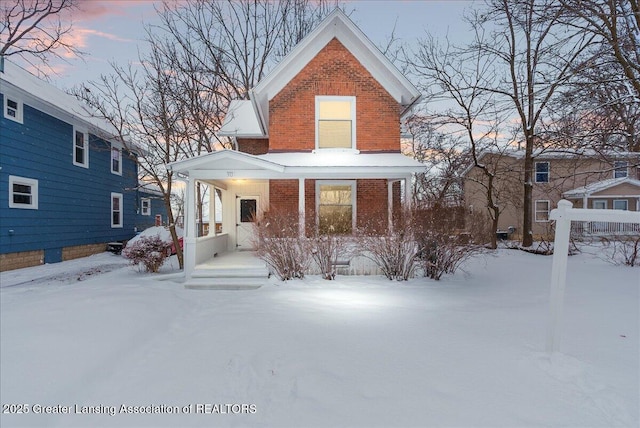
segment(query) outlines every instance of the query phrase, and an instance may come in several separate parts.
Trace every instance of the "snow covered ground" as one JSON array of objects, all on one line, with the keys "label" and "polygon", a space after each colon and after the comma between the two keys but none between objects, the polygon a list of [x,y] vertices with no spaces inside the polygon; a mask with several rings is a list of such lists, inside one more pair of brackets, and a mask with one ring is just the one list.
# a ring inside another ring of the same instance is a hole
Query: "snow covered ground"
[{"label": "snow covered ground", "polygon": [[230,426],[323,427],[327,426],[586,427],[639,426],[639,307],[640,269],[614,266],[585,253],[570,258],[561,352],[550,356],[544,353],[551,258],[502,249],[496,255],[474,259],[463,272],[439,282],[417,279],[403,283],[376,277],[341,277],[332,283],[315,277],[283,284],[273,281],[255,291],[188,291],[172,277],[144,274],[128,266],[122,257],[107,253],[71,262],[2,273],[0,296],[1,426]]}]

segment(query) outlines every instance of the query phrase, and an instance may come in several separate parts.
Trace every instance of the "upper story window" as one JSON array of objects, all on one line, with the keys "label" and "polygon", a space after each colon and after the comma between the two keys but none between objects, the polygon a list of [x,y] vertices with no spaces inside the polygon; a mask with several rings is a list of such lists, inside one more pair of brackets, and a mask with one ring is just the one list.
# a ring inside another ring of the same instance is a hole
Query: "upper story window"
[{"label": "upper story window", "polygon": [[11,120],[15,121],[19,123],[23,123],[23,102],[14,97],[11,97],[4,94],[4,117]]},{"label": "upper story window", "polygon": [[550,165],[549,162],[535,162],[535,183],[545,183],[549,182]]},{"label": "upper story window", "polygon": [[356,99],[352,96],[316,96],[316,149],[356,149]]},{"label": "upper story window", "polygon": [[88,133],[84,132],[80,130],[74,129],[73,156],[73,164],[77,166],[88,168],[89,155],[88,138]]},{"label": "upper story window", "polygon": [[38,209],[38,180],[10,175],[9,178],[9,208],[32,209]]},{"label": "upper story window", "polygon": [[122,150],[118,147],[112,144],[111,149],[111,172],[115,174],[122,175]]},{"label": "upper story window", "polygon": [[624,178],[628,176],[628,162],[626,161],[615,161],[614,164],[614,178]]},{"label": "upper story window", "polygon": [[142,198],[141,201],[141,215],[148,216],[150,216],[151,212],[151,200],[148,198]]}]

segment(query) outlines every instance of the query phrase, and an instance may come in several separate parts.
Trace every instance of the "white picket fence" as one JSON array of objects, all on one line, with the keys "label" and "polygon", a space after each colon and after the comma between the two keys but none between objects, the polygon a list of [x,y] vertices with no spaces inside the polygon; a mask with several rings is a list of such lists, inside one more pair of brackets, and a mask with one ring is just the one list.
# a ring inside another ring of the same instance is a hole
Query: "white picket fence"
[{"label": "white picket fence", "polygon": [[560,323],[562,315],[564,295],[566,283],[566,276],[570,235],[572,222],[586,222],[592,224],[612,225],[631,224],[640,224],[640,212],[617,210],[587,209],[578,209],[572,208],[572,203],[562,199],[558,204],[558,208],[551,211],[550,219],[556,221],[553,258],[551,275],[549,316],[546,347],[547,352],[555,352],[559,351],[560,333]]}]

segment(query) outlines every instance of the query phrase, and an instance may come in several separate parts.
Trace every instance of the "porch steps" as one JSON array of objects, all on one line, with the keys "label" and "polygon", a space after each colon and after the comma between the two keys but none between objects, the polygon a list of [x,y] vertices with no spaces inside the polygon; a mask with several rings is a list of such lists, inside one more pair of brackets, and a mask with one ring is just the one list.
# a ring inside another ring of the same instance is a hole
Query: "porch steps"
[{"label": "porch steps", "polygon": [[191,289],[224,290],[250,290],[259,288],[267,281],[268,275],[268,270],[264,267],[248,267],[244,266],[235,268],[231,267],[204,269],[198,269],[193,272],[190,279],[184,284],[185,288]]}]

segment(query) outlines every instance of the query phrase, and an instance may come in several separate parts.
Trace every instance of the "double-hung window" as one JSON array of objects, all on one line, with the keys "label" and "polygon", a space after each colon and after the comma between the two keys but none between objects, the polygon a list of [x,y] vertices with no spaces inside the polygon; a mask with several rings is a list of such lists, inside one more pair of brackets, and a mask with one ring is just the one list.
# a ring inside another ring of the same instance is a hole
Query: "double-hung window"
[{"label": "double-hung window", "polygon": [[535,183],[548,183],[549,181],[550,166],[549,162],[535,162]]},{"label": "double-hung window", "polygon": [[84,132],[80,130],[74,129],[73,150],[73,164],[77,166],[88,168],[89,154],[88,133]]},{"label": "double-hung window", "polygon": [[624,178],[628,176],[628,162],[626,161],[614,161],[614,178]]},{"label": "double-hung window", "polygon": [[356,149],[356,99],[352,96],[316,96],[316,149]]},{"label": "double-hung window", "polygon": [[115,174],[122,175],[122,152],[121,148],[113,144],[112,143],[111,150],[111,172]]},{"label": "double-hung window", "polygon": [[111,228],[123,228],[123,195],[120,193],[111,193]]},{"label": "double-hung window", "polygon": [[622,199],[618,200],[614,200],[613,203],[613,209],[616,210],[628,210],[628,200],[626,199]]},{"label": "double-hung window", "polygon": [[9,178],[9,208],[30,209],[38,209],[38,180],[10,175]]},{"label": "double-hung window", "polygon": [[535,200],[535,222],[549,222],[550,201],[548,200]]},{"label": "double-hung window", "polygon": [[3,110],[4,112],[4,117],[11,120],[19,123],[23,123],[23,103],[19,99],[3,94],[4,102]]},{"label": "double-hung window", "polygon": [[355,216],[356,186],[355,181],[318,181],[316,184],[316,198],[318,222],[318,229],[320,234],[348,234],[352,233],[355,225]]},{"label": "double-hung window", "polygon": [[141,198],[141,215],[148,216],[150,216],[151,212],[151,200],[148,198]]}]

